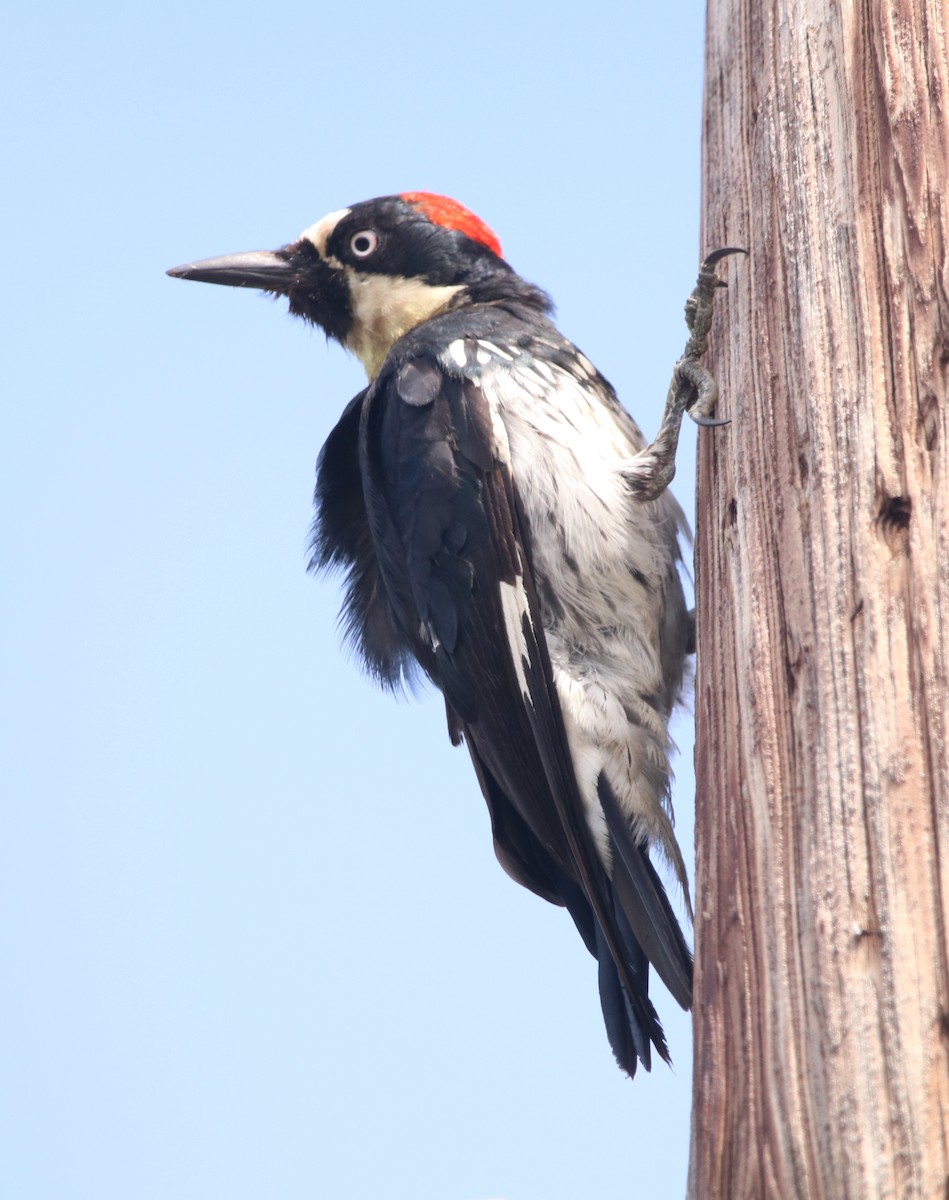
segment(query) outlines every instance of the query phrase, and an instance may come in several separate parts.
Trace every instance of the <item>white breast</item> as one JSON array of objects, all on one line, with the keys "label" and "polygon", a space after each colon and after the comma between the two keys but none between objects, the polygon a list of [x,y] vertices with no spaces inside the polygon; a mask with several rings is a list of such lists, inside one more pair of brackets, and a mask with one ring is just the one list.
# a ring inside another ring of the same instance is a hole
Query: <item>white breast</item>
[{"label": "white breast", "polygon": [[623,464],[644,444],[641,434],[619,407],[604,381],[591,368],[576,375],[558,366],[507,349],[507,363],[492,354],[483,367],[481,387],[505,433],[513,475],[530,525],[533,567],[543,608],[543,621],[575,766],[591,825],[605,860],[609,858],[607,830],[596,793],[597,776],[604,770],[635,831],[663,847],[685,886],[685,879],[668,812],[671,743],[666,729],[670,706],[681,679],[665,679],[659,646],[664,605],[682,602],[676,570],[676,539],[682,512],[670,495],[645,504],[632,497],[622,475]]}]

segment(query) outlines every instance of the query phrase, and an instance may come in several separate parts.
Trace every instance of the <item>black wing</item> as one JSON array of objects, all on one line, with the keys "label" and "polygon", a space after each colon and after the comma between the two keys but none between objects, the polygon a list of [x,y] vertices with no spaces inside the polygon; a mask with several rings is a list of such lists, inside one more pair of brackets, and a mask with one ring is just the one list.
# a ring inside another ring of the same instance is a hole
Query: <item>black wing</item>
[{"label": "black wing", "polygon": [[[648,955],[684,1007],[691,1000],[691,959],[679,927],[643,846],[635,846],[619,813],[627,843],[614,845],[612,874],[607,874],[586,819],[551,669],[531,566],[530,536],[507,456],[504,435],[474,377],[446,370],[434,357],[421,356],[389,367],[360,402],[359,468],[375,556],[372,571],[358,573],[360,595],[373,575],[372,594],[384,593],[384,609],[398,635],[390,641],[408,647],[444,693],[452,725],[467,741],[491,814],[499,859],[513,876],[546,899],[566,906],[600,967],[600,993],[610,1041],[621,1066],[633,1075],[637,1058],[649,1068],[651,1043],[663,1058],[669,1058],[660,1022],[648,997]],[[352,425],[346,440],[351,454]]]},{"label": "black wing", "polygon": [[359,463],[359,428],[363,404],[367,393],[363,390],[347,406],[320,453],[317,465],[317,483],[314,498],[316,515],[311,534],[309,569],[316,572],[342,570],[345,574],[345,597],[341,618],[345,642],[358,651],[375,681],[395,691],[411,683],[418,668],[409,643],[399,632],[383,584],[368,520]]}]

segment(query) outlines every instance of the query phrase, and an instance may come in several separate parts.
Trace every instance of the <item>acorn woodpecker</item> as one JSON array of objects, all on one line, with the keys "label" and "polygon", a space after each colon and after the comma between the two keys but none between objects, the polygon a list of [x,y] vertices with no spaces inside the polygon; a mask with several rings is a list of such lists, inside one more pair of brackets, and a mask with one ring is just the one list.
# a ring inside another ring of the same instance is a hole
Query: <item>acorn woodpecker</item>
[{"label": "acorn woodpecker", "polygon": [[705,349],[718,254],[706,261],[686,313],[693,336],[676,369],[661,433],[650,447],[597,368],[551,324],[551,299],[507,265],[493,231],[460,204],[430,193],[403,193],[332,212],[281,249],[208,259],[169,270],[174,277],[251,288],[287,296],[291,312],[317,325],[363,361],[370,383],[347,405],[318,458],[312,564],[345,571],[344,626],[373,677],[395,689],[420,669],[443,692],[452,742],[465,742],[489,810],[497,858],[514,880],[568,911],[599,968],[599,992],[609,1040],[619,1065],[630,1075],[656,1051],[668,1062],[666,1039],[647,990],[650,963],[683,1009],[692,1005],[692,956],[650,854],[654,850],[672,869],[689,907],[687,876],[671,823],[668,719],[681,691],[694,633],[679,577],[679,535],[688,532],[681,509],[667,491],[682,412],[703,418],[714,398],[714,384],[696,360]]}]

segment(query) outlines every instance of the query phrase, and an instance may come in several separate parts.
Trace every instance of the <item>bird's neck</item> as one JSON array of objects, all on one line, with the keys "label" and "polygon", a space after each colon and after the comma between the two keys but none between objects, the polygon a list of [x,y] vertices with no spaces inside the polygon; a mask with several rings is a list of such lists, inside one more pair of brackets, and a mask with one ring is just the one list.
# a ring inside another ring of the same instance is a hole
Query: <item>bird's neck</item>
[{"label": "bird's neck", "polygon": [[376,377],[395,342],[415,327],[448,307],[453,299],[463,290],[463,285],[436,286],[417,278],[395,277],[366,273],[352,276],[349,282],[353,321],[352,329],[345,340],[345,346],[360,359],[371,381]]}]

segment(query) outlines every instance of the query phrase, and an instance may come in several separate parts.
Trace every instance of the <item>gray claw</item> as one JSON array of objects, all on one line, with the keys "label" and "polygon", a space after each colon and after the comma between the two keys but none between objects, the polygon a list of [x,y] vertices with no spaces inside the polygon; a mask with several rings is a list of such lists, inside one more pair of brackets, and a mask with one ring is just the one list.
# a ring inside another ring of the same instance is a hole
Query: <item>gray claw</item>
[{"label": "gray claw", "polygon": [[735,254],[743,254],[747,255],[749,253],[746,249],[738,247],[724,247],[711,252],[706,258],[702,264],[702,268],[711,268],[724,257]]},{"label": "gray claw", "polygon": [[697,425],[714,428],[729,424],[729,419],[711,417],[717,397],[717,385],[713,376],[699,361],[706,349],[712,318],[716,288],[728,285],[716,277],[714,267],[723,257],[748,251],[735,247],[726,247],[711,252],[701,264],[696,285],[686,303],[685,316],[690,335],[684,352],[674,369],[661,426],[656,438],[630,461],[623,473],[633,493],[643,500],[655,499],[668,485],[675,474],[675,458],[683,413],[687,411]]}]

